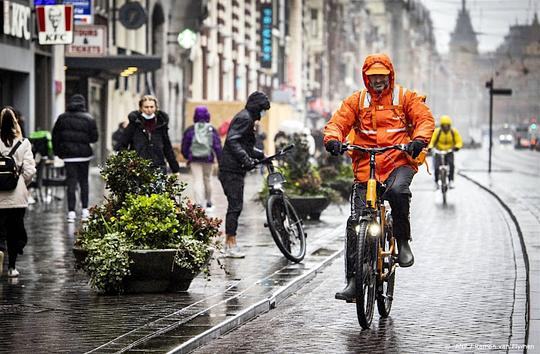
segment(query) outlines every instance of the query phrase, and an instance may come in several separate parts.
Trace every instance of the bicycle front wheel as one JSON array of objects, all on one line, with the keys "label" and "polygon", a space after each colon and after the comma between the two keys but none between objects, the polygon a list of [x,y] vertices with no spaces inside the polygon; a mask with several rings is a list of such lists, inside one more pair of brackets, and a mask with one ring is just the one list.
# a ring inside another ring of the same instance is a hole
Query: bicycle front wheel
[{"label": "bicycle front wheel", "polygon": [[268,199],[266,211],[268,224],[273,238],[279,249],[287,259],[297,263],[302,261],[306,252],[306,241],[302,223],[290,201],[282,195],[270,195]]},{"label": "bicycle front wheel", "polygon": [[[379,315],[384,318],[389,316],[392,305],[395,281],[395,273],[394,264],[395,262],[394,255],[384,256],[382,260],[382,269],[380,270],[380,274],[385,276],[384,280],[377,277],[377,304]],[[391,242],[393,235],[393,223],[391,215],[388,211],[386,217],[386,223],[383,237],[380,240],[380,246],[383,252],[390,252]]]},{"label": "bicycle front wheel", "polygon": [[441,189],[443,200],[443,201],[444,206],[447,202],[448,181],[448,179],[447,170],[444,168],[442,168],[440,172],[441,185]]},{"label": "bicycle front wheel", "polygon": [[364,329],[370,328],[373,317],[375,302],[377,255],[377,238],[371,237],[367,233],[368,225],[368,221],[364,220],[359,223],[359,230],[357,240],[358,249],[356,263],[356,303],[357,315],[360,326]]}]

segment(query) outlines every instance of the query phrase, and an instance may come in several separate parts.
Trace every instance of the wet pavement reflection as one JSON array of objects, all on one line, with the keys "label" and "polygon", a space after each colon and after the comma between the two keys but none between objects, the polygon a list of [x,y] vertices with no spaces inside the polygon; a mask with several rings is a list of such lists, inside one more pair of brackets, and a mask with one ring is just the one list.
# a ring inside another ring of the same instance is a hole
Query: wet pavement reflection
[{"label": "wet pavement reflection", "polygon": [[[238,313],[268,296],[285,284],[308,271],[341,246],[340,226],[347,219],[337,206],[330,207],[323,215],[320,223],[305,223],[308,234],[308,255],[302,264],[293,264],[284,259],[264,226],[265,210],[251,199],[261,183],[261,176],[248,176],[246,183],[246,204],[240,223],[238,240],[246,255],[245,259],[220,259],[225,271],[214,261],[211,267],[212,274],[209,281],[200,276],[195,279],[188,292],[110,296],[98,295],[88,284],[88,279],[83,272],[75,270],[72,249],[79,223],[67,224],[64,192],[60,189],[55,191],[57,197],[49,203],[36,203],[29,208],[26,219],[29,242],[17,264],[22,275],[17,279],[0,278],[0,317],[3,327],[0,343],[1,352],[24,353],[38,349],[50,352],[115,352],[121,350],[164,350],[172,348]],[[104,187],[97,170],[92,169],[90,205],[100,202],[104,193]],[[219,182],[214,178],[215,209],[211,216],[224,217],[226,204]],[[185,194],[190,196],[192,192],[189,186]],[[190,175],[182,175],[188,182]]]}]

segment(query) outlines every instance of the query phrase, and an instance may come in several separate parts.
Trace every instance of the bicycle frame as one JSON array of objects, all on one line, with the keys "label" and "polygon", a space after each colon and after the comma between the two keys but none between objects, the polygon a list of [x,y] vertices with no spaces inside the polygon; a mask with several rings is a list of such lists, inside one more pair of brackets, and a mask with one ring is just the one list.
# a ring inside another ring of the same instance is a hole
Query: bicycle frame
[{"label": "bicycle frame", "polygon": [[406,151],[406,144],[398,144],[396,145],[380,148],[365,148],[353,145],[345,145],[344,149],[361,151],[369,153],[370,159],[369,163],[370,169],[370,176],[367,183],[366,200],[366,215],[361,218],[367,221],[370,228],[374,221],[379,225],[380,230],[376,236],[378,240],[377,268],[379,280],[384,281],[395,271],[397,264],[393,264],[391,269],[387,272],[383,272],[383,261],[385,257],[391,257],[396,256],[396,242],[394,236],[390,240],[389,250],[385,252],[381,244],[383,233],[386,232],[386,214],[387,210],[381,195],[378,194],[377,188],[378,184],[376,178],[376,162],[375,158],[376,154],[392,149]]}]

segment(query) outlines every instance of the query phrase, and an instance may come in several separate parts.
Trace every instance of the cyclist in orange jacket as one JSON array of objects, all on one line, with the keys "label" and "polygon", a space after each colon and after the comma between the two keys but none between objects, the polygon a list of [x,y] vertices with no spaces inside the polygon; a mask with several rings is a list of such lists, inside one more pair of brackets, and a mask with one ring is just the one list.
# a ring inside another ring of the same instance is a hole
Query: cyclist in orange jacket
[{"label": "cyclist in orange jacket", "polygon": [[[351,143],[367,147],[380,147],[398,144],[408,144],[409,154],[394,149],[376,156],[376,179],[387,186],[385,197],[391,203],[394,225],[394,234],[398,242],[398,261],[401,267],[413,266],[414,257],[409,245],[410,233],[409,211],[411,194],[409,187],[418,168],[412,159],[418,156],[422,150],[429,142],[434,129],[434,117],[425,102],[425,97],[394,84],[395,75],[393,64],[386,54],[373,54],[366,58],[362,69],[364,82],[366,89],[356,92],[344,100],[339,108],[324,128],[324,142],[327,151],[334,155],[341,154],[342,144],[352,131],[353,135]],[[356,151],[351,153],[355,181],[353,187],[350,222],[359,218],[365,205],[366,183],[369,178],[369,159],[366,154]],[[351,300],[355,297],[354,252],[356,241],[353,236],[347,235],[346,254],[346,267],[347,287],[336,294],[336,299]]]}]

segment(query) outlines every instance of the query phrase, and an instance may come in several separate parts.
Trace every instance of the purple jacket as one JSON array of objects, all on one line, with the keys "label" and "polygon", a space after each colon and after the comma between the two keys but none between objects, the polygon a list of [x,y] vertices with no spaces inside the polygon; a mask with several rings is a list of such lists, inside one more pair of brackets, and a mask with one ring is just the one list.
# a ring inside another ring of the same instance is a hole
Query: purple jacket
[{"label": "purple jacket", "polygon": [[[220,159],[222,151],[221,141],[218,133],[216,129],[212,126],[212,149],[214,153],[204,158],[197,157],[193,157],[191,153],[191,147],[193,139],[195,135],[195,131],[194,126],[189,126],[185,131],[183,135],[182,144],[182,155],[189,161],[213,163],[214,161],[214,154],[218,159]],[[194,123],[204,122],[209,123],[210,119],[210,114],[205,106],[199,106],[195,108],[194,119]]]}]

